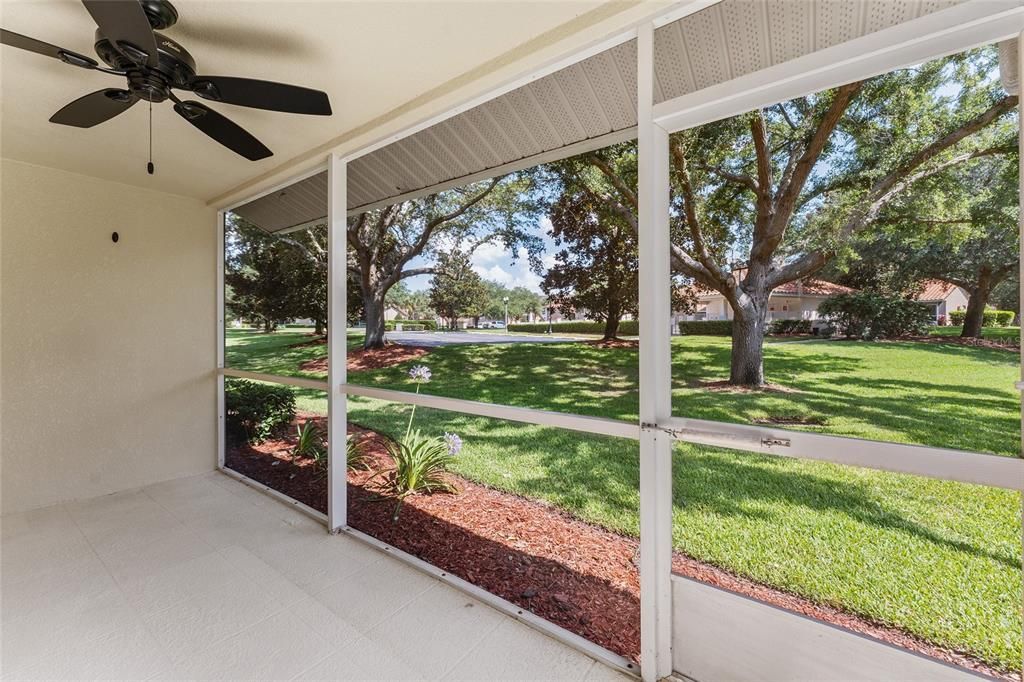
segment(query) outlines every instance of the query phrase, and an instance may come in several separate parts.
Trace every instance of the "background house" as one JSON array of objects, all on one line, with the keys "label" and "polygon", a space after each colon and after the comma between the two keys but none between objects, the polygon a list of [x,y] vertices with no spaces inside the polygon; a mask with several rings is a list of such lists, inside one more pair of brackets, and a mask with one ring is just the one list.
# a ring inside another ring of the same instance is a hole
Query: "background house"
[{"label": "background house", "polygon": [[385,308],[384,315],[385,321],[392,321],[396,319],[409,319],[406,311],[396,306],[388,304]]},{"label": "background house", "polygon": [[950,325],[949,313],[956,310],[965,310],[968,302],[968,294],[963,288],[951,283],[936,279],[921,281],[921,291],[916,300],[933,308],[933,318],[938,325]]},{"label": "background house", "polygon": [[[822,301],[834,295],[855,292],[852,288],[818,279],[809,278],[784,284],[775,289],[769,297],[769,320],[788,319],[796,319],[819,320],[818,307]],[[704,290],[698,295],[695,312],[691,314],[678,313],[674,315],[673,324],[682,320],[731,320],[734,316],[732,307],[720,292]],[[736,271],[737,276],[742,278],[742,271]]]}]

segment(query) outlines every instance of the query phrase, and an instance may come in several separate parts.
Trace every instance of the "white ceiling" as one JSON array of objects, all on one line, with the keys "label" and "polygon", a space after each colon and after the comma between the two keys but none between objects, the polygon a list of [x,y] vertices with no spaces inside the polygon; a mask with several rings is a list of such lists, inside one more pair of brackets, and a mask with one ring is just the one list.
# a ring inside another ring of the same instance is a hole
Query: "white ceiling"
[{"label": "white ceiling", "polygon": [[[630,138],[637,122],[636,43],[634,39],[592,56],[352,161],[347,170],[349,212],[378,206],[549,160],[548,155],[564,156],[585,151]],[[959,4],[962,0],[724,0],[657,29],[654,37],[655,103],[691,93]],[[295,183],[285,191],[268,194],[234,210],[269,231],[279,231],[324,218],[327,208],[327,181],[324,173]]]},{"label": "white ceiling", "polygon": [[[48,117],[71,100],[102,87],[123,87],[124,79],[72,67],[42,56],[7,47],[0,48],[0,153],[5,157],[198,198],[212,197],[388,112],[535,37],[595,8],[603,0],[453,0],[326,2],[174,0],[181,19],[165,33],[185,46],[197,60],[200,73],[262,78],[322,89],[330,95],[335,116],[316,117],[274,113],[227,105],[211,105],[261,139],[276,155],[260,162],[249,162],[220,146],[174,114],[169,102],[153,106],[155,177],[147,176],[147,106],[141,102],[123,115],[89,130],[48,124]],[[91,56],[94,24],[79,0],[4,0],[0,6],[0,26]]]}]

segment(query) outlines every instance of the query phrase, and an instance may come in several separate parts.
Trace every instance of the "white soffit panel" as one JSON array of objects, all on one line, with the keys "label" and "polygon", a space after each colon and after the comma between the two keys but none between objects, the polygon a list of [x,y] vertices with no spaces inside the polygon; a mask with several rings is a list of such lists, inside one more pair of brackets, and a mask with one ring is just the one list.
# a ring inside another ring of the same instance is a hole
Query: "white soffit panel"
[{"label": "white soffit panel", "polygon": [[[549,75],[350,162],[348,170],[349,213],[358,212],[596,148],[631,137],[636,123],[636,42],[631,40]],[[686,95],[958,4],[962,0],[726,0],[659,28],[655,33],[655,103]],[[287,230],[326,217],[326,173],[303,179],[285,191],[269,194],[235,209],[237,213],[270,232]]]}]

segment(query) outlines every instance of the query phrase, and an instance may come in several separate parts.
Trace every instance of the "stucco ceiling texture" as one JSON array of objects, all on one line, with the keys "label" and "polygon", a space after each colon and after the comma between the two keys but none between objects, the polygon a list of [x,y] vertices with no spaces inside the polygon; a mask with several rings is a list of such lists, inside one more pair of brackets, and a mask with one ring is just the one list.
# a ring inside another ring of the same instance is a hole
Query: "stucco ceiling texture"
[{"label": "stucco ceiling texture", "polygon": [[[183,45],[196,58],[199,73],[248,77],[292,83],[327,91],[334,110],[332,117],[300,116],[214,103],[210,105],[254,134],[274,152],[274,157],[250,163],[212,141],[175,114],[169,102],[153,106],[153,151],[156,175],[146,175],[148,148],[148,103],[142,102],[114,119],[87,130],[48,123],[49,117],[71,100],[103,87],[124,87],[124,78],[75,68],[45,57],[5,46],[0,49],[0,154],[6,157],[182,195],[209,198],[238,185],[438,87],[532,39],[596,8],[600,0],[426,0],[411,2],[358,1],[348,2],[196,2],[173,0],[181,19],[165,33]],[[92,57],[95,25],[79,0],[5,1],[0,4],[0,26]]]}]

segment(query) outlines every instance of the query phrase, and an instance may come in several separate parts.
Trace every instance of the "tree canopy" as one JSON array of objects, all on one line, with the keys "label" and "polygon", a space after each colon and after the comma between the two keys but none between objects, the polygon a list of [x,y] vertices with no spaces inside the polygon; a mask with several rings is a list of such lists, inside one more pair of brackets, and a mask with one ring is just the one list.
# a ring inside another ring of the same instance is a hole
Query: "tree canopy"
[{"label": "tree canopy", "polygon": [[456,250],[438,255],[429,295],[431,305],[441,317],[447,320],[449,328],[456,328],[459,317],[480,317],[488,305],[488,290],[479,274],[474,271],[468,253]]},{"label": "tree canopy", "polygon": [[532,173],[523,172],[440,192],[420,199],[403,202],[350,217],[348,224],[348,240],[353,252],[349,267],[357,276],[363,297],[367,328],[364,347],[380,347],[384,342],[384,306],[388,291],[401,280],[418,275],[434,274],[438,271],[433,262],[440,261],[445,253],[456,250],[470,254],[482,244],[497,241],[515,255],[523,247],[533,263],[538,261],[543,244],[536,233],[536,220],[539,208],[534,196]]},{"label": "tree canopy", "polygon": [[[677,272],[725,297],[735,313],[730,382],[757,385],[764,382],[762,348],[771,292],[782,284],[814,275],[830,262],[848,252],[854,239],[882,219],[890,205],[953,167],[1008,152],[1015,143],[1017,97],[1005,94],[999,85],[996,49],[982,48],[834,88],[671,135],[671,261]],[[625,143],[586,154],[581,159],[590,169],[561,165],[563,177],[568,171],[636,231],[637,227],[636,144]]]}]

